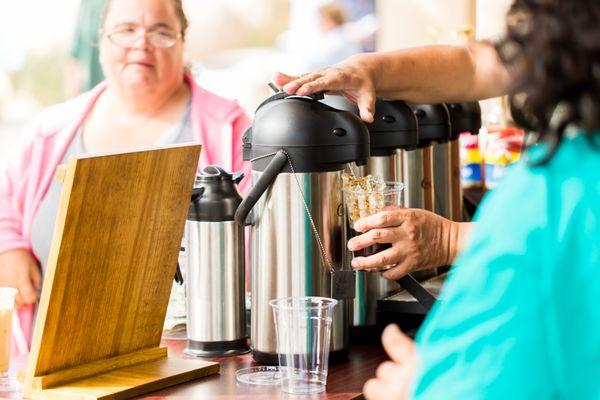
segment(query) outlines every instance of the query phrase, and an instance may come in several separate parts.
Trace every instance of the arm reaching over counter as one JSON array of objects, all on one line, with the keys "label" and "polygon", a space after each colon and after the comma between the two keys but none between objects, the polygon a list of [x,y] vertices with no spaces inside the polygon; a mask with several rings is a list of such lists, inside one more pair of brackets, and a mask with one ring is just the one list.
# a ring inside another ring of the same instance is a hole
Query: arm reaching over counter
[{"label": "arm reaching over counter", "polygon": [[[474,42],[464,46],[430,46],[353,56],[338,64],[297,77],[278,73],[274,82],[289,94],[307,95],[321,91],[344,96],[358,105],[361,118],[366,122],[373,122],[376,96],[392,99],[399,99],[414,103],[441,103],[473,101],[503,95],[509,91],[509,75],[493,45],[488,42]],[[365,219],[359,224],[361,235],[349,241],[348,246],[351,251],[357,251],[377,243],[391,243],[392,247],[370,257],[355,257],[352,266],[356,269],[371,269],[392,264],[397,264],[382,275],[388,279],[396,279],[418,269],[428,269],[450,264],[463,247],[472,225],[468,223],[456,223],[424,210],[410,209],[385,212]]]},{"label": "arm reaching over counter", "polygon": [[475,42],[465,46],[430,46],[387,52],[364,54],[353,56],[333,66],[316,70],[300,77],[296,77],[278,73],[275,78],[276,84],[289,94],[307,95],[321,91],[327,91],[344,96],[358,105],[362,120],[372,123],[376,96],[392,99],[399,99],[414,103],[441,103],[474,101],[506,94],[509,88],[509,74],[501,62],[493,45],[487,42]]}]

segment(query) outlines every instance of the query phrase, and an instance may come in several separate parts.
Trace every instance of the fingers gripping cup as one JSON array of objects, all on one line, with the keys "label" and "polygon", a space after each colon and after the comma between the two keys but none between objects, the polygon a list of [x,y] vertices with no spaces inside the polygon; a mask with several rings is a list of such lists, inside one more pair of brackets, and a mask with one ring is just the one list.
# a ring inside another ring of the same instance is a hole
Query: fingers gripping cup
[{"label": "fingers gripping cup", "polygon": [[9,373],[9,367],[11,343],[12,319],[15,297],[18,292],[15,288],[0,287],[0,393],[5,392],[13,391],[17,385],[14,379]]},{"label": "fingers gripping cup", "polygon": [[[384,210],[389,207],[401,207],[403,194],[404,184],[400,182],[385,182],[379,177],[369,175],[365,177],[357,178],[350,174],[342,174],[343,185],[342,189],[346,215],[349,225],[351,238],[362,234],[354,230],[354,223],[362,218],[375,214]],[[388,243],[377,243],[352,253],[354,257],[368,257],[392,246]]]},{"label": "fingers gripping cup", "polygon": [[270,304],[273,309],[274,314],[282,391],[287,393],[300,394],[317,393],[325,391],[328,367],[329,349],[331,335],[332,313],[337,301],[331,298],[315,297],[306,297],[302,298],[286,298],[271,300]]}]

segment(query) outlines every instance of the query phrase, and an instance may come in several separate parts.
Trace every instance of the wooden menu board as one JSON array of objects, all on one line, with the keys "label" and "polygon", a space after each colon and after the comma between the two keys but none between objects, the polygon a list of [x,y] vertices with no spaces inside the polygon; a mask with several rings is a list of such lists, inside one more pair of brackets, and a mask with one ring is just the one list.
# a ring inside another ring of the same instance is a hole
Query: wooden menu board
[{"label": "wooden menu board", "polygon": [[164,319],[177,262],[184,225],[200,151],[200,145],[179,145],[158,149],[69,159],[66,168],[59,169],[56,177],[64,183],[36,323],[28,369],[25,375],[25,398],[73,398],[88,399],[129,397],[195,378],[218,372],[219,364],[187,359],[168,359],[166,348],[159,347]]}]

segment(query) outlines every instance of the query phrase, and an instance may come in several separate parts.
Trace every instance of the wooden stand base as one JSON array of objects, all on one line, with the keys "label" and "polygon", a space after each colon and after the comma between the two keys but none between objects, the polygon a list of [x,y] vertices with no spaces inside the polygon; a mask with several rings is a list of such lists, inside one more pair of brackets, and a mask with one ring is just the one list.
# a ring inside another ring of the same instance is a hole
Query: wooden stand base
[{"label": "wooden stand base", "polygon": [[126,399],[170,386],[218,373],[219,369],[219,363],[187,359],[166,358],[158,360],[134,365],[70,382],[65,384],[47,389],[41,389],[25,388],[24,397],[32,399],[76,399],[84,400],[107,399]]}]

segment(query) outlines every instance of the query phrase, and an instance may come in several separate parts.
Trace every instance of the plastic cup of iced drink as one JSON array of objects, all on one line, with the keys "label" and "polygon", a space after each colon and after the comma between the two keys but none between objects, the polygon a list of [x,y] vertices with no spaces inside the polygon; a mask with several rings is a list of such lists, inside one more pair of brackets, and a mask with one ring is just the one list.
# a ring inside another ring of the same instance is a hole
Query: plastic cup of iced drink
[{"label": "plastic cup of iced drink", "polygon": [[[343,184],[342,190],[345,212],[350,230],[350,237],[354,237],[362,234],[354,230],[354,225],[358,220],[391,208],[402,206],[402,200],[404,184],[400,182],[394,182],[384,181],[380,178],[369,175],[365,177],[358,178],[348,174],[342,174]],[[358,251],[353,252],[353,257],[368,257],[391,247],[391,244],[385,243],[377,243]],[[383,270],[387,269],[385,266],[376,270]]]},{"label": "plastic cup of iced drink", "polygon": [[16,383],[13,376],[9,372],[10,353],[11,345],[12,319],[13,315],[15,297],[18,292],[15,288],[0,287],[0,393],[3,392],[11,391],[15,389]]}]

